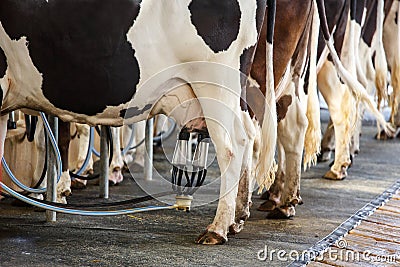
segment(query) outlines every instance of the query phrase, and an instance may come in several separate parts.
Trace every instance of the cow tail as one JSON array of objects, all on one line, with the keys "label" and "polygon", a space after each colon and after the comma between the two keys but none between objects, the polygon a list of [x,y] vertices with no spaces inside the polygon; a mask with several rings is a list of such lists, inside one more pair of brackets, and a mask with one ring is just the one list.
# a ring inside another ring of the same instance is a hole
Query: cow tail
[{"label": "cow tail", "polygon": [[305,134],[304,149],[304,157],[303,164],[305,170],[308,167],[317,163],[317,156],[320,152],[321,140],[320,108],[317,92],[317,51],[319,31],[319,20],[317,13],[316,7],[314,4],[313,13],[313,19],[311,27],[311,36],[309,68],[310,73],[309,77],[308,86],[308,94],[306,115],[308,120],[308,126]]},{"label": "cow tail", "polygon": [[367,93],[364,87],[346,70],[341,62],[335,49],[329,33],[327,22],[325,14],[325,9],[324,0],[315,0],[317,4],[319,16],[320,18],[321,28],[325,42],[328,48],[334,63],[336,69],[338,73],[341,78],[348,86],[351,92],[355,98],[357,102],[360,101],[370,110],[384,130],[389,136],[392,136],[394,132],[394,128],[388,123],[386,121],[383,115],[379,111],[376,107],[376,104],[372,98]]},{"label": "cow tail", "polygon": [[383,44],[383,33],[384,11],[384,0],[378,0],[377,16],[376,35],[377,38],[375,39],[376,43],[375,68],[376,71],[375,76],[375,82],[377,98],[377,108],[380,109],[381,101],[388,101],[387,88],[387,73],[388,71],[386,58],[384,49]]},{"label": "cow tail", "polygon": [[276,0],[268,0],[268,12],[266,50],[266,86],[265,105],[264,116],[261,131],[261,146],[259,160],[257,164],[257,173],[256,177],[260,193],[264,188],[268,189],[271,186],[275,179],[276,165],[274,157],[277,137],[277,121],[276,104],[273,69],[273,39],[275,19],[276,9]]}]

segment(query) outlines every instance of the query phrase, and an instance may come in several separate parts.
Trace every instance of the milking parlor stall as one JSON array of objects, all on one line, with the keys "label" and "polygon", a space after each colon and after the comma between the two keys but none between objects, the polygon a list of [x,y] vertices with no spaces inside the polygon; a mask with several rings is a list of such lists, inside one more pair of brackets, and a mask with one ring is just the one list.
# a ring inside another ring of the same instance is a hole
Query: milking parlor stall
[{"label": "milking parlor stall", "polygon": [[377,266],[400,266],[400,193],[399,150],[400,49],[399,0],[107,0],[0,0],[0,83],[1,103],[0,132],[2,167],[0,178],[0,266]]}]

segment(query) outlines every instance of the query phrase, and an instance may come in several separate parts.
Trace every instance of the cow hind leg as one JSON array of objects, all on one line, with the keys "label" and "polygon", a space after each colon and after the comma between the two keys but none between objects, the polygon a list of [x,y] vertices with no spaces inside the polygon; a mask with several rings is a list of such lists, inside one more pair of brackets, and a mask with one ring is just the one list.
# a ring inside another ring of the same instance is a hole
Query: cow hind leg
[{"label": "cow hind leg", "polygon": [[334,128],[332,120],[330,119],[326,128],[321,144],[321,153],[318,158],[318,162],[325,162],[330,160],[332,156],[332,152],[334,151],[335,147],[335,141]]},{"label": "cow hind leg", "polygon": [[[90,126],[83,124],[76,123],[75,125],[78,137],[78,142],[79,146],[76,165],[76,170],[79,170],[85,162],[87,154],[87,150],[89,149],[90,129]],[[76,178],[74,179],[73,179],[71,183],[71,187],[75,189],[82,189],[86,187],[87,181],[88,180],[84,180]],[[88,164],[86,168],[83,172],[83,175],[88,174],[92,175],[94,173],[93,168],[93,159],[94,158],[90,157]]]},{"label": "cow hind leg", "polygon": [[[220,195],[216,215],[213,222],[208,226],[207,230],[196,239],[196,243],[209,245],[222,244],[226,242],[229,227],[235,223],[235,218],[236,200],[242,165],[244,159],[245,151],[249,144],[248,139],[248,134],[243,126],[243,118],[241,114],[240,107],[226,106],[222,103],[234,103],[237,101],[226,101],[229,96],[226,96],[225,101],[220,100],[210,100],[199,98],[207,124],[208,131],[216,149],[217,158],[221,173]],[[206,96],[213,95],[210,91]]]},{"label": "cow hind leg", "polygon": [[251,121],[247,114],[243,113],[244,116],[243,120],[250,123],[245,123],[245,127],[248,134],[249,139],[249,143],[245,151],[243,163],[236,202],[235,223],[230,226],[229,231],[230,234],[236,234],[240,232],[243,228],[244,224],[250,216],[250,208],[252,204],[251,200],[256,180],[255,175],[256,165],[258,161],[260,151],[260,128],[257,122],[253,120],[254,125],[250,125]]},{"label": "cow hind leg", "polygon": [[[304,144],[305,135],[308,124],[308,121],[299,99],[293,92],[292,96],[293,102],[289,107],[286,117],[278,124],[278,139],[284,150],[284,156],[280,159],[285,161],[284,168],[285,172],[280,172],[280,181],[284,183],[279,187],[282,191],[279,195],[280,198],[277,203],[279,203],[275,210],[268,215],[268,218],[289,218],[295,215],[295,206],[302,203],[302,200],[300,196],[300,187],[301,167]],[[271,195],[272,198],[277,196]]]},{"label": "cow hind leg", "polygon": [[[134,128],[135,134],[135,142],[138,143],[145,139],[145,130],[146,122],[144,121],[142,121],[135,124],[135,130]],[[146,145],[142,144],[135,149],[134,163],[138,164],[139,166],[144,167],[145,157],[145,146]]]},{"label": "cow hind leg", "polygon": [[70,131],[70,123],[62,122],[64,121],[59,120],[58,126],[59,134],[59,138],[58,143],[61,156],[62,164],[62,174],[59,181],[57,185],[57,202],[66,203],[66,197],[71,195],[71,179],[69,173],[69,161],[68,156],[70,140],[71,140]]},{"label": "cow hind leg", "polygon": [[122,173],[123,163],[122,155],[120,149],[120,127],[111,127],[113,142],[113,147],[110,149],[113,149],[113,156],[110,167],[109,178],[109,183],[113,185],[119,184],[123,181],[123,177]]},{"label": "cow hind leg", "polygon": [[278,159],[277,163],[278,167],[276,175],[274,182],[271,186],[266,192],[262,194],[261,199],[267,200],[261,204],[256,210],[269,212],[274,210],[276,208],[281,205],[281,195],[283,191],[284,183],[285,162],[284,157],[285,159],[285,153],[283,145],[280,142],[278,137],[277,144],[277,149]]},{"label": "cow hind leg", "polygon": [[347,167],[351,164],[350,155],[350,144],[352,132],[352,123],[354,123],[355,114],[353,98],[346,86],[341,83],[337,76],[332,62],[326,62],[321,69],[320,73],[318,75],[318,83],[321,92],[327,102],[334,127],[335,137],[335,161],[331,168],[324,176],[324,178],[336,180],[344,179],[347,175]]},{"label": "cow hind leg", "polygon": [[[7,131],[7,125],[8,115],[5,115],[0,117],[0,157],[2,158],[4,155],[4,145],[6,137]],[[2,181],[2,171],[0,171],[0,181]]]}]

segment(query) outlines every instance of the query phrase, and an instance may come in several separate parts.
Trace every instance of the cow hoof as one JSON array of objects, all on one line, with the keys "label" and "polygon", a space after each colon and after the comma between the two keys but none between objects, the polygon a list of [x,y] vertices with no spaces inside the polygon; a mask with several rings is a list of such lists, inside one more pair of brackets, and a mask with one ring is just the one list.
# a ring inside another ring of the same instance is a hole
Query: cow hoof
[{"label": "cow hoof", "polygon": [[124,160],[124,163],[122,167],[122,173],[129,173],[130,170],[129,169],[128,165]]},{"label": "cow hoof", "polygon": [[61,197],[67,197],[72,195],[72,191],[69,189],[67,189],[65,190],[60,193]]},{"label": "cow hoof", "polygon": [[388,135],[387,133],[386,135],[386,132],[382,130],[381,132],[376,134],[375,139],[380,140],[386,140],[393,139],[393,137]]},{"label": "cow hoof", "polygon": [[56,202],[59,203],[63,204],[67,204],[67,201],[65,196],[59,195],[58,195],[56,199]]},{"label": "cow hoof", "polygon": [[260,197],[260,199],[265,200],[269,200],[270,196],[270,192],[268,190],[264,192]]},{"label": "cow hoof", "polygon": [[294,206],[305,204],[304,203],[301,197],[300,197],[296,199],[294,199],[289,203]]},{"label": "cow hoof", "polygon": [[330,170],[328,172],[327,171],[323,177],[324,178],[330,180],[341,180],[345,179],[347,175],[345,170],[343,173],[343,171],[339,173],[334,172]]},{"label": "cow hoof", "polygon": [[231,235],[235,235],[239,233],[243,230],[244,226],[244,222],[242,219],[240,222],[232,224],[229,228],[229,234]]},{"label": "cow hoof", "polygon": [[111,174],[109,176],[109,184],[112,185],[116,185],[122,182],[123,180],[123,176],[120,168],[115,168]]},{"label": "cow hoof", "polygon": [[198,237],[195,241],[197,244],[210,245],[221,245],[227,242],[227,238],[220,235],[214,232],[211,232],[207,230]]},{"label": "cow hoof", "polygon": [[79,179],[75,179],[71,181],[71,188],[74,189],[85,189],[86,187],[86,183],[87,181]]},{"label": "cow hoof", "polygon": [[266,201],[260,205],[257,209],[259,211],[272,211],[277,208],[276,202],[271,200],[268,200]]},{"label": "cow hoof", "polygon": [[286,207],[276,208],[267,215],[267,219],[289,219],[295,216],[295,208],[292,206],[288,206]]}]

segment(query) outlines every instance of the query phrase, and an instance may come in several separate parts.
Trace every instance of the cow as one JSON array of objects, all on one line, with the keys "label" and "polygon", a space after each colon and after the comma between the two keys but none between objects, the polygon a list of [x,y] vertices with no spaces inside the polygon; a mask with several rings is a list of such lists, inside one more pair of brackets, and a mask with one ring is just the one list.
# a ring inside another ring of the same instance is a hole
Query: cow
[{"label": "cow", "polygon": [[[377,106],[379,109],[381,100],[387,100],[387,91],[386,75],[387,71],[386,64],[386,59],[382,42],[382,31],[383,23],[388,24],[386,18],[393,3],[393,1],[385,1],[384,6],[382,1],[357,1],[357,10],[354,24],[355,32],[355,44],[354,57],[356,61],[357,76],[361,83],[366,87],[369,94],[373,93],[375,86],[378,102]],[[331,119],[326,129],[322,143],[322,153],[320,159],[322,161],[326,161],[330,159],[331,153],[335,148],[334,133],[334,127]],[[359,137],[361,133],[361,116],[358,116],[353,136],[351,140],[350,153],[350,157],[352,158],[359,153]],[[376,136],[383,138],[393,134],[387,134],[383,131]],[[372,61],[374,53],[375,55],[375,68]],[[393,61],[393,57],[388,57],[388,60]],[[362,109],[357,113],[362,114]],[[383,13],[386,15],[383,21]],[[396,105],[394,102],[392,106]]]},{"label": "cow", "polygon": [[[303,149],[305,150],[304,157],[304,165],[310,164],[314,160],[319,151],[320,139],[319,105],[316,90],[316,52],[319,21],[314,10],[315,6],[312,1],[303,1],[295,3],[289,1],[281,0],[277,2],[277,18],[275,30],[274,65],[275,92],[277,102],[278,126],[277,130],[278,134],[278,167],[275,181],[272,187],[261,197],[267,199],[258,209],[262,211],[269,211],[268,218],[274,218],[279,217],[288,218],[295,215],[295,206],[302,203],[300,195],[300,183]],[[256,53],[251,75],[261,86],[261,91],[265,92],[264,82],[265,76],[265,54],[259,43]]]},{"label": "cow", "polygon": [[[196,130],[207,131],[215,145],[218,163],[222,173],[221,180],[220,197],[214,221],[195,242],[203,244],[221,244],[227,241],[228,229],[239,221],[249,205],[248,196],[249,180],[255,177],[261,189],[270,187],[274,179],[274,152],[277,136],[277,124],[272,56],[274,1],[268,0],[268,9],[266,38],[258,38],[265,16],[267,1],[219,0],[166,1],[160,5],[160,0],[127,1],[106,1],[92,0],[72,3],[68,1],[23,1],[2,0],[0,4],[0,68],[2,100],[1,110],[3,114],[22,107],[41,111],[58,116],[61,120],[98,125],[121,126],[125,121],[129,123],[142,120],[159,113],[170,115],[187,131]],[[241,109],[240,97],[244,88],[240,72],[246,77],[250,74],[253,56],[258,40],[265,45],[266,54],[265,99],[261,131],[257,131],[257,123],[252,120],[248,112]],[[323,34],[338,71],[354,92],[359,92],[359,86],[343,68],[330,41],[326,21],[322,20]],[[0,118],[0,140],[4,140],[6,119]],[[318,0],[319,15],[323,20],[325,11],[322,0]],[[92,96],[97,96],[96,101],[91,100]]]},{"label": "cow", "polygon": [[[372,112],[377,119],[378,123],[383,127],[385,132],[389,134],[393,134],[393,128],[385,120],[383,116],[379,111],[371,98],[358,82],[360,89],[356,92],[348,91],[352,86],[347,83],[343,84],[341,79],[339,79],[332,61],[328,60],[323,63],[318,75],[318,86],[328,105],[335,132],[335,160],[330,170],[323,176],[328,179],[339,180],[344,179],[347,175],[347,168],[351,164],[350,153],[350,149],[351,137],[357,120],[358,108],[359,103],[364,103]],[[357,77],[357,65],[355,56],[355,33],[360,31],[357,22],[356,1],[329,1],[333,10],[342,10],[342,12],[332,12],[332,14],[341,14],[341,16],[336,18],[331,18],[330,26],[331,31],[336,24],[334,36],[337,49],[342,52],[341,56],[345,64],[351,71],[353,77]],[[322,142],[322,153],[330,153],[331,147],[333,143],[332,139],[324,138]],[[332,137],[332,126],[327,131],[328,137]],[[353,151],[358,151],[357,146],[354,146]],[[346,19],[350,11],[350,20]],[[322,158],[328,159],[327,155]],[[319,60],[326,60],[323,57]]]},{"label": "cow", "polygon": [[[128,122],[135,122],[159,113],[170,113],[178,106],[182,107],[180,111],[172,114],[179,125],[191,129],[207,130],[216,148],[219,167],[222,171],[220,198],[214,221],[196,242],[204,244],[218,244],[226,242],[228,227],[234,223],[236,197],[241,170],[248,170],[248,160],[255,134],[255,129],[248,113],[240,110],[241,83],[239,71],[249,74],[252,58],[266,9],[266,1],[221,0],[163,1],[146,0],[140,1],[61,1],[2,0],[0,4],[0,68],[2,101],[1,110],[2,115],[19,108],[38,110],[57,116],[62,120],[97,125],[121,126],[126,118]],[[270,186],[276,133],[276,114],[266,107],[262,130],[263,141],[258,174],[261,185]],[[0,119],[1,139],[4,143],[6,115]],[[162,78],[162,72],[169,68],[174,70],[174,75]],[[213,72],[210,64],[218,67],[223,64],[225,72]],[[148,86],[153,80],[156,74],[156,86]],[[270,100],[275,101],[272,90]],[[206,117],[199,122],[196,117]],[[230,90],[224,89],[222,85],[227,85]],[[197,83],[206,80],[212,83]],[[188,114],[196,115],[187,119]],[[190,104],[180,105],[190,100]],[[242,62],[250,63],[246,67]],[[174,90],[169,90],[178,83]]]},{"label": "cow", "polygon": [[[307,112],[307,119],[304,118],[305,109],[298,86],[299,82],[292,78],[293,81],[296,86],[296,95],[284,98],[278,101],[278,119],[283,118],[278,127],[278,170],[276,179],[270,190],[263,194],[262,198],[267,199],[259,208],[259,210],[266,211],[273,211],[267,216],[273,218],[277,217],[282,218],[289,218],[295,215],[295,206],[302,203],[300,195],[301,156],[303,151],[303,145],[305,141],[305,153],[304,160],[305,164],[310,163],[310,157],[314,157],[319,151],[314,147],[319,144],[319,117],[315,116],[318,105],[312,104],[316,99],[316,95],[311,94],[308,102],[307,109],[313,109],[313,112]],[[339,9],[345,9],[342,16],[337,18],[342,20],[336,29],[336,46],[340,52],[341,45],[340,38],[344,38],[344,30],[347,24],[347,17],[346,15],[350,8],[350,2],[340,2],[336,1],[331,3],[331,7],[337,5]],[[293,20],[295,27],[301,31],[300,22],[294,18],[282,20],[288,23]],[[276,47],[275,54],[290,56],[289,50],[285,50],[279,51],[280,47]],[[315,92],[315,84],[312,84],[313,79],[309,79],[309,86],[306,91],[310,93]],[[298,65],[306,68],[298,58],[292,58],[292,66]],[[279,38],[280,31],[279,26],[280,20],[278,20],[275,38]],[[304,79],[300,67],[297,73],[297,79]],[[312,153],[307,153],[307,142],[312,144]],[[277,16],[283,17],[291,14],[283,7],[284,13]],[[304,131],[307,127],[307,123],[311,123],[313,127],[308,126],[307,135],[304,137]],[[277,57],[275,63],[285,62],[281,57]],[[290,106],[292,99],[298,101],[297,105]],[[303,31],[312,34],[309,27]],[[331,15],[340,15],[340,12],[332,12]],[[295,17],[300,20],[301,16],[298,13]],[[337,90],[337,87],[331,87],[330,90]],[[286,44],[291,42],[286,41],[281,43]],[[318,44],[308,44],[312,47]],[[285,35],[286,29],[281,32]],[[346,93],[344,86],[342,92]],[[309,115],[310,114],[314,115],[314,119]],[[280,11],[278,1],[278,13]],[[305,17],[308,13],[302,13]],[[285,38],[293,38],[294,35]],[[322,53],[322,49],[320,49],[320,57]],[[315,64],[309,64],[310,68]],[[320,42],[324,42],[323,37]],[[325,86],[322,90],[327,90]],[[350,96],[350,91],[346,92]],[[287,115],[286,110],[290,110]],[[343,31],[339,31],[342,27]],[[285,2],[285,7],[288,6]]]}]

